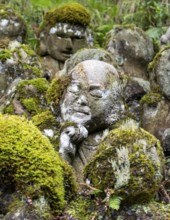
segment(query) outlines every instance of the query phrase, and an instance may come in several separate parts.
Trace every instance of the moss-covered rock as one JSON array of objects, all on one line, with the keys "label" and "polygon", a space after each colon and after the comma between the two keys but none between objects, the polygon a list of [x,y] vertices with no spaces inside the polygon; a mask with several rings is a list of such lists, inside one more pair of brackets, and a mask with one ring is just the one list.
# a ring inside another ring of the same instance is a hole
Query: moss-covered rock
[{"label": "moss-covered rock", "polygon": [[[17,86],[16,90],[16,94],[14,98],[10,100],[4,110],[5,113],[14,114],[23,114],[28,117],[33,116],[42,112],[46,111],[48,108],[46,104],[45,94],[48,88],[49,84],[49,82],[44,78],[34,78],[36,79],[24,80],[20,81]],[[20,111],[18,111],[18,108],[20,108]]]},{"label": "moss-covered rock", "polygon": [[169,74],[170,70],[170,66],[169,62],[170,56],[169,57],[170,49],[170,45],[168,45],[160,50],[156,55],[151,63],[150,62],[148,68],[149,72],[149,76],[151,84],[152,88],[153,87],[156,85],[158,85],[163,95],[167,97],[170,101],[170,90],[169,86],[170,80]]},{"label": "moss-covered rock", "polygon": [[162,95],[160,93],[150,92],[148,93],[142,97],[141,101],[140,99],[140,104],[145,105],[143,104],[147,104],[149,106],[153,106],[153,107],[157,105],[161,100],[162,99]]},{"label": "moss-covered rock", "polygon": [[86,8],[82,5],[78,3],[68,3],[46,13],[45,17],[44,18],[44,26],[52,27],[53,26],[58,22],[61,22],[73,24],[78,24],[84,26],[85,26],[89,25],[90,21],[90,14]]},{"label": "moss-covered rock", "polygon": [[44,136],[41,133],[31,122],[27,120],[23,117],[4,115],[0,115],[0,175],[1,177],[0,184],[5,186],[12,185],[20,196],[20,198],[25,198],[29,196],[33,202],[44,196],[50,206],[51,212],[60,212],[65,206],[67,200],[71,198],[75,192],[76,188],[73,174],[72,170],[59,156],[57,152],[53,148],[48,139]]},{"label": "moss-covered rock", "polygon": [[101,143],[97,152],[93,159],[89,163],[85,168],[85,176],[90,180],[92,185],[97,188],[104,191],[107,188],[114,190],[114,194],[123,197],[124,202],[133,203],[137,203],[150,200],[154,196],[158,189],[160,185],[163,176],[164,160],[163,152],[159,142],[156,138],[144,130],[140,128],[129,129],[123,127],[111,131]]},{"label": "moss-covered rock", "polygon": [[[20,44],[19,42],[15,41],[5,41],[7,42],[5,48],[3,47],[0,48],[0,67],[1,71],[0,78],[0,97],[4,96],[6,98],[4,99],[9,99],[15,91],[16,86],[21,79],[32,79],[38,77],[42,77],[43,75],[43,71],[42,69],[40,60],[36,53],[26,45]],[[0,39],[0,45],[3,44],[3,40],[1,41]]]}]

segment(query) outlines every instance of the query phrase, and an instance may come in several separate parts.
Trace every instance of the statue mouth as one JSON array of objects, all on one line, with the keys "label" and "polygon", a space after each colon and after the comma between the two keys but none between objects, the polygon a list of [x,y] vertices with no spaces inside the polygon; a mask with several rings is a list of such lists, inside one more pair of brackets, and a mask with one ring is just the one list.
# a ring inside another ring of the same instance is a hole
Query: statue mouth
[{"label": "statue mouth", "polygon": [[89,107],[78,108],[76,107],[74,108],[75,114],[79,113],[77,114],[88,115],[88,116],[91,115],[91,113]]}]

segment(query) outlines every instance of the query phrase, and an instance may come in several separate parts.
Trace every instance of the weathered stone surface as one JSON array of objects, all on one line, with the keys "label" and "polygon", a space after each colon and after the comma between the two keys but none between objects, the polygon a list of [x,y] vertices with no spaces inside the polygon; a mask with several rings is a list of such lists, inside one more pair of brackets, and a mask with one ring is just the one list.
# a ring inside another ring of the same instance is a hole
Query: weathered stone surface
[{"label": "weathered stone surface", "polygon": [[126,77],[126,75],[123,79],[124,85],[124,94],[123,96],[127,105],[128,111],[131,115],[134,118],[139,121],[140,121],[141,108],[140,107],[140,101],[143,96],[144,95],[148,92],[150,91],[150,85],[149,81],[143,80],[142,78],[132,77]]},{"label": "weathered stone surface", "polygon": [[156,56],[155,56],[154,60],[150,63],[149,68],[150,66],[150,70],[149,74],[151,83],[153,86],[156,82],[157,85],[159,85],[160,89],[166,97],[170,100],[170,86],[169,88],[170,80],[170,48],[168,47],[164,47],[161,51],[160,50]]},{"label": "weathered stone surface", "polygon": [[63,69],[57,74],[62,75],[69,73],[78,63],[79,63],[86,60],[98,60],[106,62],[113,65],[114,64],[114,60],[112,58],[111,54],[105,50],[103,49],[89,49],[85,48],[78,51],[69,59],[65,62]]},{"label": "weathered stone surface", "polygon": [[152,59],[154,55],[153,45],[152,42],[148,36],[140,29],[136,27],[124,26],[120,26],[116,27],[108,33],[106,40],[106,44],[105,48],[109,51],[117,62],[118,65],[121,66],[124,73],[129,75],[131,76],[140,77],[144,79],[147,79],[147,66],[148,64]]},{"label": "weathered stone surface", "polygon": [[147,103],[143,104],[143,108],[141,118],[141,126],[146,130],[156,136],[161,142],[164,149],[165,153],[170,151],[170,146],[168,141],[169,136],[170,120],[170,114],[169,110],[170,108],[170,104],[167,100],[163,99],[161,100],[160,100],[154,105]]},{"label": "weathered stone surface", "polygon": [[9,101],[11,97],[15,94],[16,88],[19,82],[24,79],[25,80],[31,79],[39,77],[42,77],[43,73],[40,61],[38,57],[35,52],[26,45],[20,43],[16,41],[9,41],[5,48],[0,48],[0,105],[4,105],[7,101]]},{"label": "weathered stone surface", "polygon": [[16,40],[22,43],[25,41],[26,35],[26,25],[22,18],[17,14],[14,12],[12,8],[7,7],[4,5],[0,5],[0,39],[4,39],[2,38],[7,37],[11,40]]}]

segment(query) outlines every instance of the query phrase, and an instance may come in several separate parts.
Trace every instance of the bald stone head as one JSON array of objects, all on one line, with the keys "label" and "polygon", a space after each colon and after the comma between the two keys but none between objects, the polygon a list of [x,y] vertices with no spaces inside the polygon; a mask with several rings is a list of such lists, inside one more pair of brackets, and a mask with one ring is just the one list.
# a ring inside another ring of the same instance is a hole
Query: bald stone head
[{"label": "bald stone head", "polygon": [[71,77],[71,81],[67,88],[60,105],[61,115],[63,121],[70,121],[81,124],[85,126],[90,130],[95,130],[99,128],[105,128],[114,123],[120,118],[124,107],[122,99],[122,93],[121,84],[118,73],[115,68],[111,65],[102,61],[92,60],[88,60],[80,63],[70,72]]}]

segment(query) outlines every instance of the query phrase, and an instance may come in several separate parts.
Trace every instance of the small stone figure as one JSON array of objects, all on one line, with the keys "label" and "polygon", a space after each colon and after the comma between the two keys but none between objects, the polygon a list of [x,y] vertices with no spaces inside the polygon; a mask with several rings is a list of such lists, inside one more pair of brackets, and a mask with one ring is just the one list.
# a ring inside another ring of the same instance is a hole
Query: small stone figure
[{"label": "small stone figure", "polygon": [[85,7],[77,3],[69,3],[71,4],[66,4],[54,10],[47,12],[44,18],[43,26],[40,31],[39,38],[38,52],[40,56],[43,56],[43,61],[45,72],[46,77],[52,79],[58,70],[61,70],[65,61],[74,53],[79,49],[87,46],[87,42],[86,38],[87,32],[87,27],[90,22],[90,15]]}]

